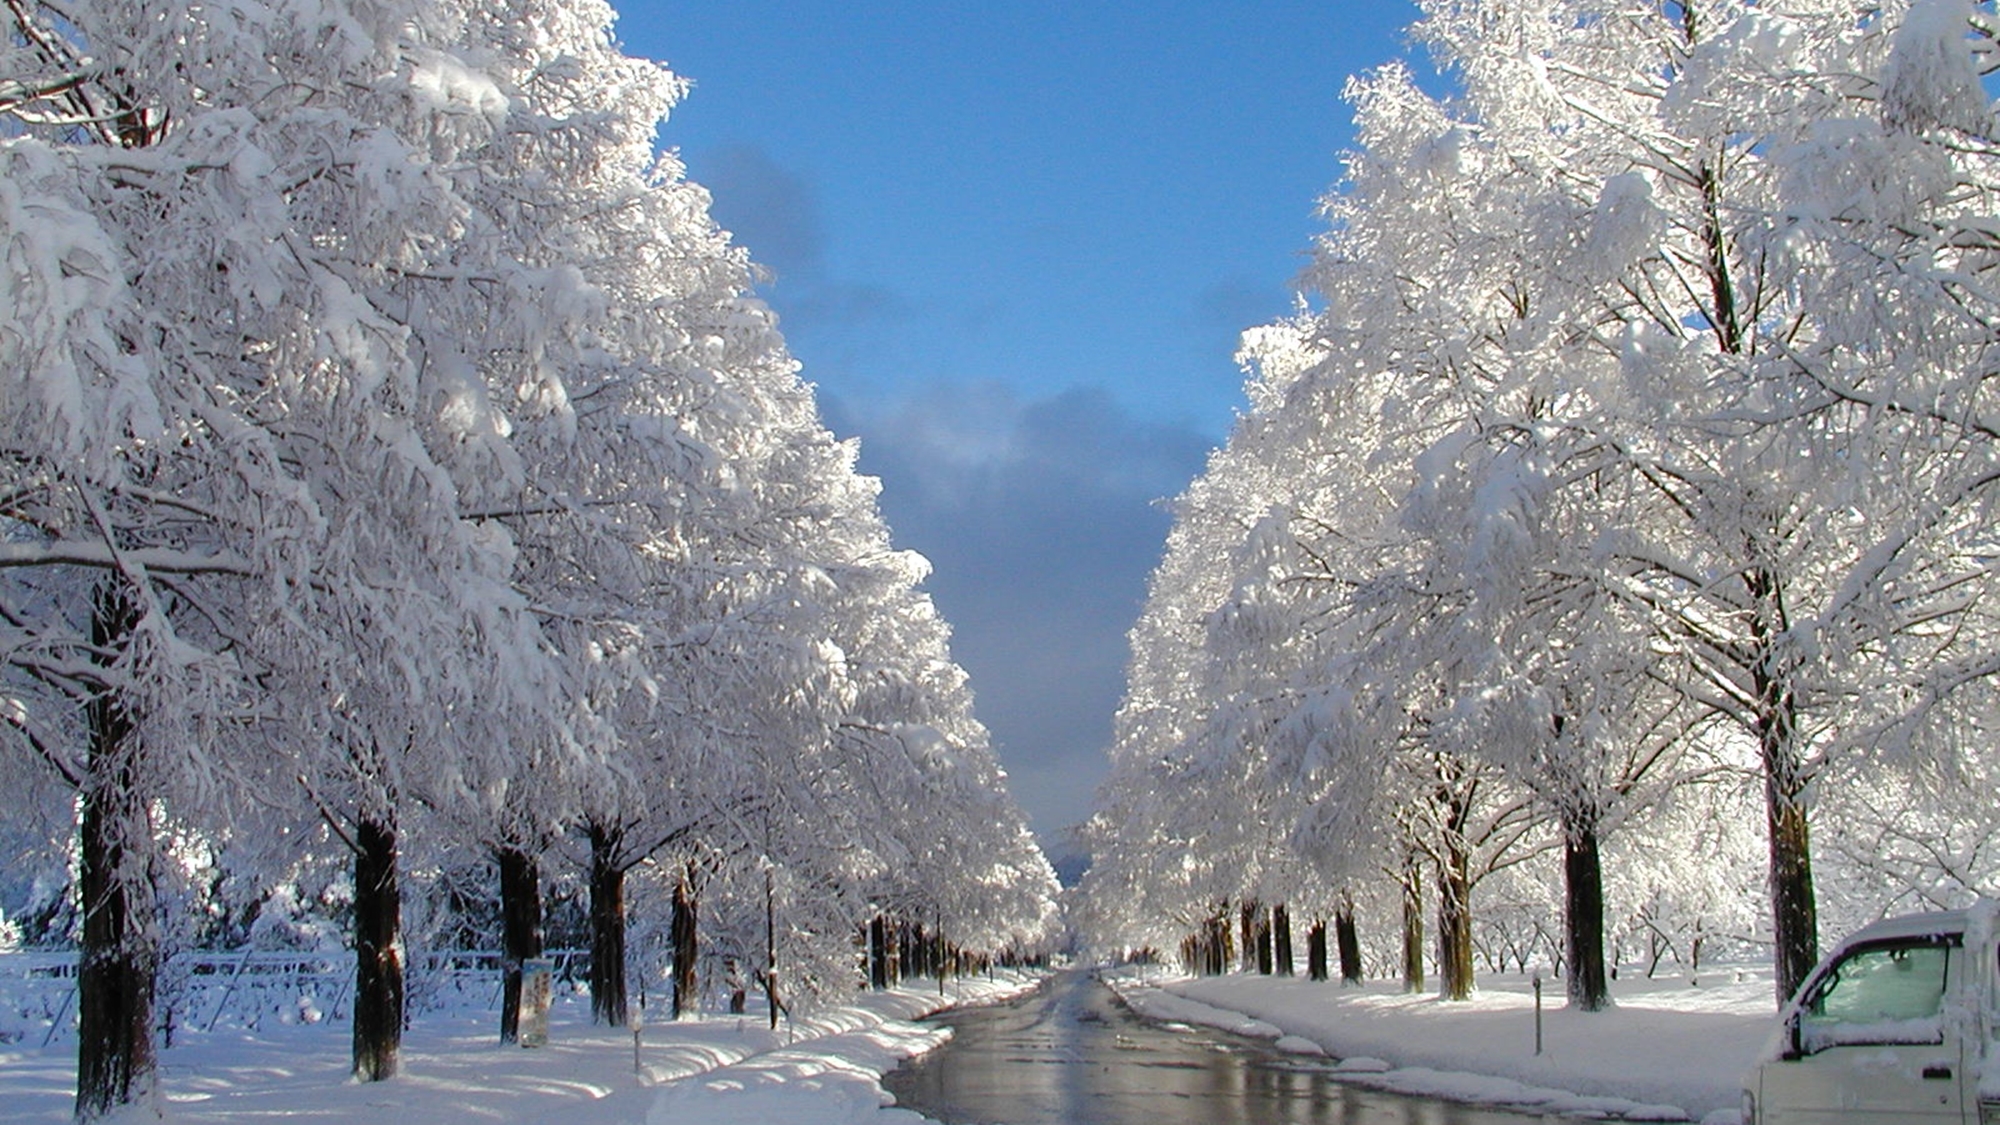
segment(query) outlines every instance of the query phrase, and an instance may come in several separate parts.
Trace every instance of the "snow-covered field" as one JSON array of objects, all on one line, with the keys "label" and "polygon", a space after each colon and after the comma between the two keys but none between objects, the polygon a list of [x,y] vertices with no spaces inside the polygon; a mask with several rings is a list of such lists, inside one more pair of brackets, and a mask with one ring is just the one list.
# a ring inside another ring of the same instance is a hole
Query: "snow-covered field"
[{"label": "snow-covered field", "polygon": [[1128,970],[1106,975],[1134,1009],[1154,1018],[1222,1027],[1241,1034],[1271,1039],[1282,1049],[1339,1057],[1343,1080],[1390,1090],[1551,1113],[1644,1120],[1736,1120],[1740,1077],[1768,1037],[1776,1007],[1769,972],[1723,972],[1691,984],[1685,977],[1614,981],[1615,1008],[1601,1013],[1566,1011],[1559,981],[1544,983],[1541,1054],[1535,1054],[1535,1003],[1530,979],[1518,976],[1482,976],[1477,997],[1466,1003],[1443,1004],[1433,995],[1405,995],[1393,983],[1375,982],[1357,988],[1290,978],[1233,975],[1224,977],[1136,976]]},{"label": "snow-covered field", "polygon": [[[259,1032],[190,1032],[161,1053],[162,1083],[156,1105],[135,1118],[193,1125],[243,1125],[274,1120],[409,1125],[491,1122],[574,1125],[886,1125],[924,1120],[914,1113],[884,1108],[878,1077],[904,1059],[944,1043],[950,1032],[910,1021],[946,1006],[992,1002],[1035,987],[1034,974],[1004,974],[951,982],[942,998],[933,984],[859,997],[852,1005],[768,1030],[763,1015],[714,1017],[642,1027],[635,1066],[633,1035],[589,1025],[587,1000],[565,996],[553,1011],[550,1046],[533,1049],[498,1045],[494,1014],[471,1006],[419,1016],[406,1037],[402,1074],[386,1082],[362,1084],[348,1080],[346,1022],[275,1024]],[[71,1119],[75,1042],[72,1034],[43,1048],[34,1036],[0,1047],[0,1121],[64,1123]]]}]

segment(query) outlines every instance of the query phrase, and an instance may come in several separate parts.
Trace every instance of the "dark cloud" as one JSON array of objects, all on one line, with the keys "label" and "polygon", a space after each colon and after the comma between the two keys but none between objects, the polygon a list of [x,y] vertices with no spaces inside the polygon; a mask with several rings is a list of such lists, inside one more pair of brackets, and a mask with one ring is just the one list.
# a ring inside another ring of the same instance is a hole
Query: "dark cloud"
[{"label": "dark cloud", "polygon": [[806,321],[818,326],[855,325],[872,325],[902,320],[915,315],[913,304],[894,289],[884,286],[855,283],[838,283],[819,277],[806,277],[803,285],[786,289],[783,307],[787,326]]},{"label": "dark cloud", "polygon": [[[862,437],[861,469],[884,480],[882,506],[900,545],[923,552],[935,566],[928,588],[954,629],[954,655],[972,675],[980,716],[993,732],[1015,794],[1046,843],[1059,846],[1061,830],[1086,816],[1122,692],[1126,633],[1136,616],[1170,522],[1157,501],[1178,494],[1203,464],[1212,440],[1189,427],[1137,420],[1106,391],[1086,387],[1028,400],[1001,383],[922,384],[902,399],[844,397],[837,388],[868,386],[864,372],[900,371],[907,380],[990,333],[1003,318],[1004,304],[977,292],[929,294],[919,303],[888,287],[833,276],[816,185],[755,147],[735,144],[691,156],[690,172],[711,190],[716,220],[776,275],[768,295],[780,312],[787,340],[820,386],[821,406],[835,431]],[[1249,315],[1246,291],[1225,287],[1210,295],[1194,323],[1229,321],[1231,333],[1270,314]]]},{"label": "dark cloud", "polygon": [[828,357],[859,358],[880,350],[872,335],[881,325],[899,323],[917,314],[910,301],[888,286],[837,279],[827,267],[825,231],[817,186],[806,177],[782,165],[757,145],[733,144],[708,149],[690,159],[690,174],[711,192],[711,214],[771,277],[765,293],[780,308],[788,337],[824,361]]},{"label": "dark cloud", "polygon": [[750,248],[753,257],[779,277],[817,275],[823,270],[825,239],[817,192],[803,177],[777,164],[763,149],[749,145],[726,145],[701,154],[695,177],[712,192],[711,214],[738,244]]},{"label": "dark cloud", "polygon": [[1127,631],[1135,618],[1170,522],[1157,501],[1178,494],[1201,468],[1211,441],[1192,429],[1135,420],[1103,390],[1077,389],[1025,403],[998,384],[931,387],[912,399],[877,407],[821,398],[833,428],[862,437],[862,470],[883,478],[883,507],[900,545],[925,553],[936,567],[928,587],[954,628],[954,654],[972,675],[980,716],[992,730],[1012,779],[1012,788],[1046,842],[1086,815],[1122,691]]},{"label": "dark cloud", "polygon": [[1251,326],[1270,322],[1288,311],[1285,304],[1286,294],[1242,279],[1230,279],[1212,284],[1199,295],[1194,311],[1197,318],[1212,328],[1238,333]]},{"label": "dark cloud", "polygon": [[1196,345],[1203,355],[1232,356],[1240,349],[1242,332],[1254,326],[1267,324],[1292,313],[1295,297],[1285,289],[1255,284],[1239,278],[1220,281],[1210,285],[1194,299],[1188,322],[1196,331]]}]

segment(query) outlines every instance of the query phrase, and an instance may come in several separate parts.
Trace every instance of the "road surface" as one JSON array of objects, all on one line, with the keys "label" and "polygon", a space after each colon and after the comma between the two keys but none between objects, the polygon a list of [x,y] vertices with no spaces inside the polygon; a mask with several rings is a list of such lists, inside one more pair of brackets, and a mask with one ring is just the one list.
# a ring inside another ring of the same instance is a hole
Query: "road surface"
[{"label": "road surface", "polygon": [[1522,1125],[1540,1118],[1352,1088],[1331,1080],[1328,1060],[1276,1052],[1269,1044],[1210,1029],[1148,1022],[1134,1015],[1084,971],[1059,975],[1037,992],[1009,1004],[947,1013],[939,1018],[956,1029],[952,1043],[887,1075],[885,1083],[900,1105],[950,1125],[1412,1125]]}]

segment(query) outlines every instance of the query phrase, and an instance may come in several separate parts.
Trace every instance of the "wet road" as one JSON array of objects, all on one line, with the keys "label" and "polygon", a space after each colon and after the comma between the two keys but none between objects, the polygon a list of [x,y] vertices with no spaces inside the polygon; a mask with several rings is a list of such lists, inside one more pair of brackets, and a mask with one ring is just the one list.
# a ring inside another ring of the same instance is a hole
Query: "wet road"
[{"label": "wet road", "polygon": [[1010,1004],[945,1014],[942,1019],[956,1030],[952,1043],[886,1076],[885,1084],[901,1105],[951,1125],[1516,1125],[1543,1119],[1351,1088],[1330,1080],[1327,1060],[1283,1054],[1264,1043],[1209,1029],[1150,1023],[1134,1015],[1085,972],[1058,975],[1038,992]]}]

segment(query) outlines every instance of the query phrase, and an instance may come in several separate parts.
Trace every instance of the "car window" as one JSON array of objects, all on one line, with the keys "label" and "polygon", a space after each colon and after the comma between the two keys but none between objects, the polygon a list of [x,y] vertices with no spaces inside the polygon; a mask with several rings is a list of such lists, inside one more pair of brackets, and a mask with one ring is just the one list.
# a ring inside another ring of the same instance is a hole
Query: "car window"
[{"label": "car window", "polygon": [[1818,981],[1800,1013],[1800,1047],[1808,1053],[1839,1045],[1858,1044],[1940,1043],[1943,1039],[1941,1014],[1952,947],[1936,942],[1868,946],[1849,953]]}]

